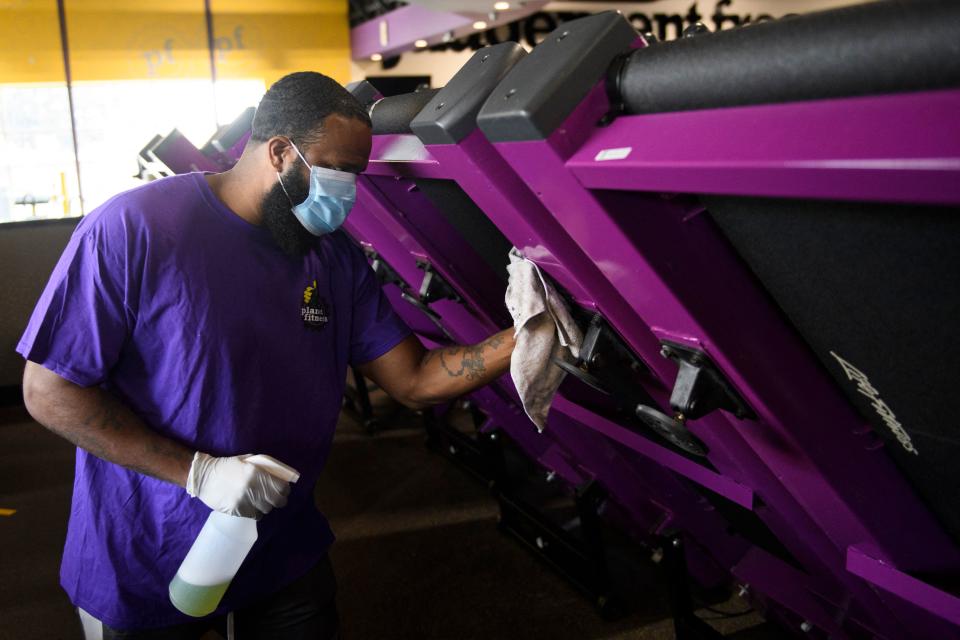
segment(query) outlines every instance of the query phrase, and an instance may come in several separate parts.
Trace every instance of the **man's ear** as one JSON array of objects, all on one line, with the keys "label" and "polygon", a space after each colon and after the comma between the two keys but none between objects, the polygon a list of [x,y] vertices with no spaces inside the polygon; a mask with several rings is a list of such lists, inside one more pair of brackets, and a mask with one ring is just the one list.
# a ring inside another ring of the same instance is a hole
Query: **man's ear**
[{"label": "man's ear", "polygon": [[291,143],[286,137],[280,136],[274,136],[267,140],[265,144],[266,151],[268,155],[268,161],[277,173],[283,173],[284,161],[285,156],[291,149]]}]

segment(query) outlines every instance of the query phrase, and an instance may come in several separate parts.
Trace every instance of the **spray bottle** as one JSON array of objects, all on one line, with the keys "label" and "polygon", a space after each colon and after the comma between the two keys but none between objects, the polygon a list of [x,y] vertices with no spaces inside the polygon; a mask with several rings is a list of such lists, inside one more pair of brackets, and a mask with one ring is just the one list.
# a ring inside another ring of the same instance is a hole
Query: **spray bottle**
[{"label": "spray bottle", "polygon": [[[214,510],[208,518],[169,586],[169,598],[176,608],[187,615],[199,617],[208,615],[216,609],[229,585],[257,538],[257,524],[255,519],[228,515]],[[245,462],[256,465],[279,479],[293,483],[299,479],[299,472],[267,455],[257,455],[246,458]]]}]

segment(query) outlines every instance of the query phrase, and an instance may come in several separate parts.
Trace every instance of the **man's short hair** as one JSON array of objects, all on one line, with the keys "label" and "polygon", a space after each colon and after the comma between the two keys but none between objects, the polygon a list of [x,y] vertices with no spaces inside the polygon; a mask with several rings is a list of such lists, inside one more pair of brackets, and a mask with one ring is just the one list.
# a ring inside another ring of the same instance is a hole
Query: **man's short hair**
[{"label": "man's short hair", "polygon": [[316,72],[297,72],[285,76],[275,82],[263,96],[253,119],[251,141],[263,142],[275,136],[287,136],[298,144],[309,144],[316,141],[324,120],[328,116],[334,114],[359,120],[370,126],[370,118],[358,101],[343,87],[331,78]]}]

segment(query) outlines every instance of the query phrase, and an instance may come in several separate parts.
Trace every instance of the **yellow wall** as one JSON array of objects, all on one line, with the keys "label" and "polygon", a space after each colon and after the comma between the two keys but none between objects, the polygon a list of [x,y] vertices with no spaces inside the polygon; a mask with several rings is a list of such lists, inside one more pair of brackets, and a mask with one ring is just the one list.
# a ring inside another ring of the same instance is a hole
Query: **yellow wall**
[{"label": "yellow wall", "polygon": [[64,82],[65,76],[56,3],[49,0],[0,0],[0,82]]},{"label": "yellow wall", "polygon": [[321,71],[344,84],[350,81],[350,52],[346,0],[273,0],[266,2],[259,0],[212,0],[217,58],[217,72],[219,77],[228,78],[262,77],[268,85],[283,75],[294,71],[307,70]]},{"label": "yellow wall", "polygon": [[[94,81],[157,78],[210,78],[210,68],[203,0],[165,0],[148,4],[119,0],[65,0],[72,79]],[[217,73],[220,78],[262,78],[267,85],[286,73],[299,70],[321,71],[344,83],[349,81],[349,32],[347,20],[347,3],[342,0],[212,0]],[[58,19],[55,0],[0,0],[0,82],[56,82],[64,79]]]},{"label": "yellow wall", "polygon": [[119,0],[65,0],[70,59],[74,81],[158,78],[210,78],[210,68],[202,0],[166,0],[162,2],[136,3]]}]

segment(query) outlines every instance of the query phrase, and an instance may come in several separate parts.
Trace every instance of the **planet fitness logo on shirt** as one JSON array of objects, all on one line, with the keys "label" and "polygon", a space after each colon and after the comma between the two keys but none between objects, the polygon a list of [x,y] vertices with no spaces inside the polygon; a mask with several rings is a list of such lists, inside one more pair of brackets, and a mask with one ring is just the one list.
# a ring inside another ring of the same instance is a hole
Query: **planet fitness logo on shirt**
[{"label": "planet fitness logo on shirt", "polygon": [[317,290],[317,283],[315,279],[310,286],[306,287],[303,294],[303,305],[301,308],[301,318],[306,328],[314,330],[322,329],[326,325],[329,320],[329,316],[326,301],[319,297]]}]

